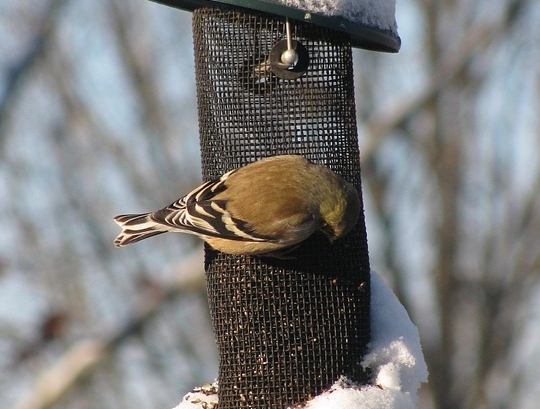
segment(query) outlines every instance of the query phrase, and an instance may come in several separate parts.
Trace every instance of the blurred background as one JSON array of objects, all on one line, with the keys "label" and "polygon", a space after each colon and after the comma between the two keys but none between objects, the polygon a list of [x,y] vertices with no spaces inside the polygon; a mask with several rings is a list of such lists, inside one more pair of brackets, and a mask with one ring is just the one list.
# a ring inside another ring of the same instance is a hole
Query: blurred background
[{"label": "blurred background", "polygon": [[[217,359],[206,301],[200,241],[183,235],[162,236],[119,250],[111,244],[118,231],[111,217],[120,213],[154,209],[169,203],[201,182],[191,24],[191,14],[144,0],[43,0],[32,2],[0,1],[0,331],[0,407],[16,409],[59,408],[170,409],[194,386],[213,381],[217,374]],[[533,409],[540,399],[540,162],[540,2],[533,0],[399,0],[396,15],[404,46],[397,56],[355,50],[355,80],[362,168],[371,263],[388,281],[419,328],[431,380],[420,392],[420,409],[493,408]]]}]

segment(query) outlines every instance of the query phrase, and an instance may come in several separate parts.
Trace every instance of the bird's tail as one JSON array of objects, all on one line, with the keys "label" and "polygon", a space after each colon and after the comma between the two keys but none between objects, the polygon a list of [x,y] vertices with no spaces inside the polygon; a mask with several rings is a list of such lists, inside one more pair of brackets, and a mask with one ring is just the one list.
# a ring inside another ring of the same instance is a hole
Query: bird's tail
[{"label": "bird's tail", "polygon": [[142,214],[131,214],[121,215],[114,217],[114,221],[122,228],[122,232],[115,238],[114,245],[117,247],[122,247],[127,245],[144,239],[153,236],[167,232],[168,230],[165,226],[155,222],[151,217],[151,213],[146,213]]}]

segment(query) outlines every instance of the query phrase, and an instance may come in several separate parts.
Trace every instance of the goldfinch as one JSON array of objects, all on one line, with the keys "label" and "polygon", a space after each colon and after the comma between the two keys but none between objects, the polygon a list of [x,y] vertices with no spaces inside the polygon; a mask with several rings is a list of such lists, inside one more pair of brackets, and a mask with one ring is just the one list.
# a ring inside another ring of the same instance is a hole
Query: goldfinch
[{"label": "goldfinch", "polygon": [[118,215],[114,219],[123,230],[114,241],[115,246],[120,247],[164,232],[177,232],[193,234],[200,237],[215,249],[229,254],[261,255],[281,251],[298,244],[320,229],[332,241],[344,236],[353,228],[358,219],[361,207],[358,192],[355,187],[325,166],[317,165],[298,155],[279,155],[265,158],[228,172],[216,180],[207,182],[163,209],[151,213]]}]

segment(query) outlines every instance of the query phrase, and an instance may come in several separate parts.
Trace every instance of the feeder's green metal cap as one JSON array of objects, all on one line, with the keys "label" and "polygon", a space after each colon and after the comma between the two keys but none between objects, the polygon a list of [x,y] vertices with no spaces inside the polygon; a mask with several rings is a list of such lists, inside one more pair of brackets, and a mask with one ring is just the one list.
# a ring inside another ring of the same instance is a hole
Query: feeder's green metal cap
[{"label": "feeder's green metal cap", "polygon": [[379,29],[380,28],[357,22],[354,22],[340,16],[329,16],[275,3],[279,0],[151,0],[172,7],[190,11],[204,7],[212,7],[219,3],[231,5],[279,16],[287,17],[295,20],[302,21],[332,29],[349,34],[351,37],[351,44],[355,47],[369,50],[394,53],[399,51],[401,45],[401,41],[396,31]]}]

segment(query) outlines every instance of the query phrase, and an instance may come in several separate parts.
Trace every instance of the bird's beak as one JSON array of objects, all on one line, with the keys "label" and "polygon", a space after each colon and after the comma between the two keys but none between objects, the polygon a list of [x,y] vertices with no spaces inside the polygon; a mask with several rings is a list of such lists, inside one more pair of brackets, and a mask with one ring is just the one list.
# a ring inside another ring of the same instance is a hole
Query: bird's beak
[{"label": "bird's beak", "polygon": [[326,236],[331,243],[332,243],[335,241],[336,237],[334,230],[328,224],[324,224],[321,229],[322,233]]}]

